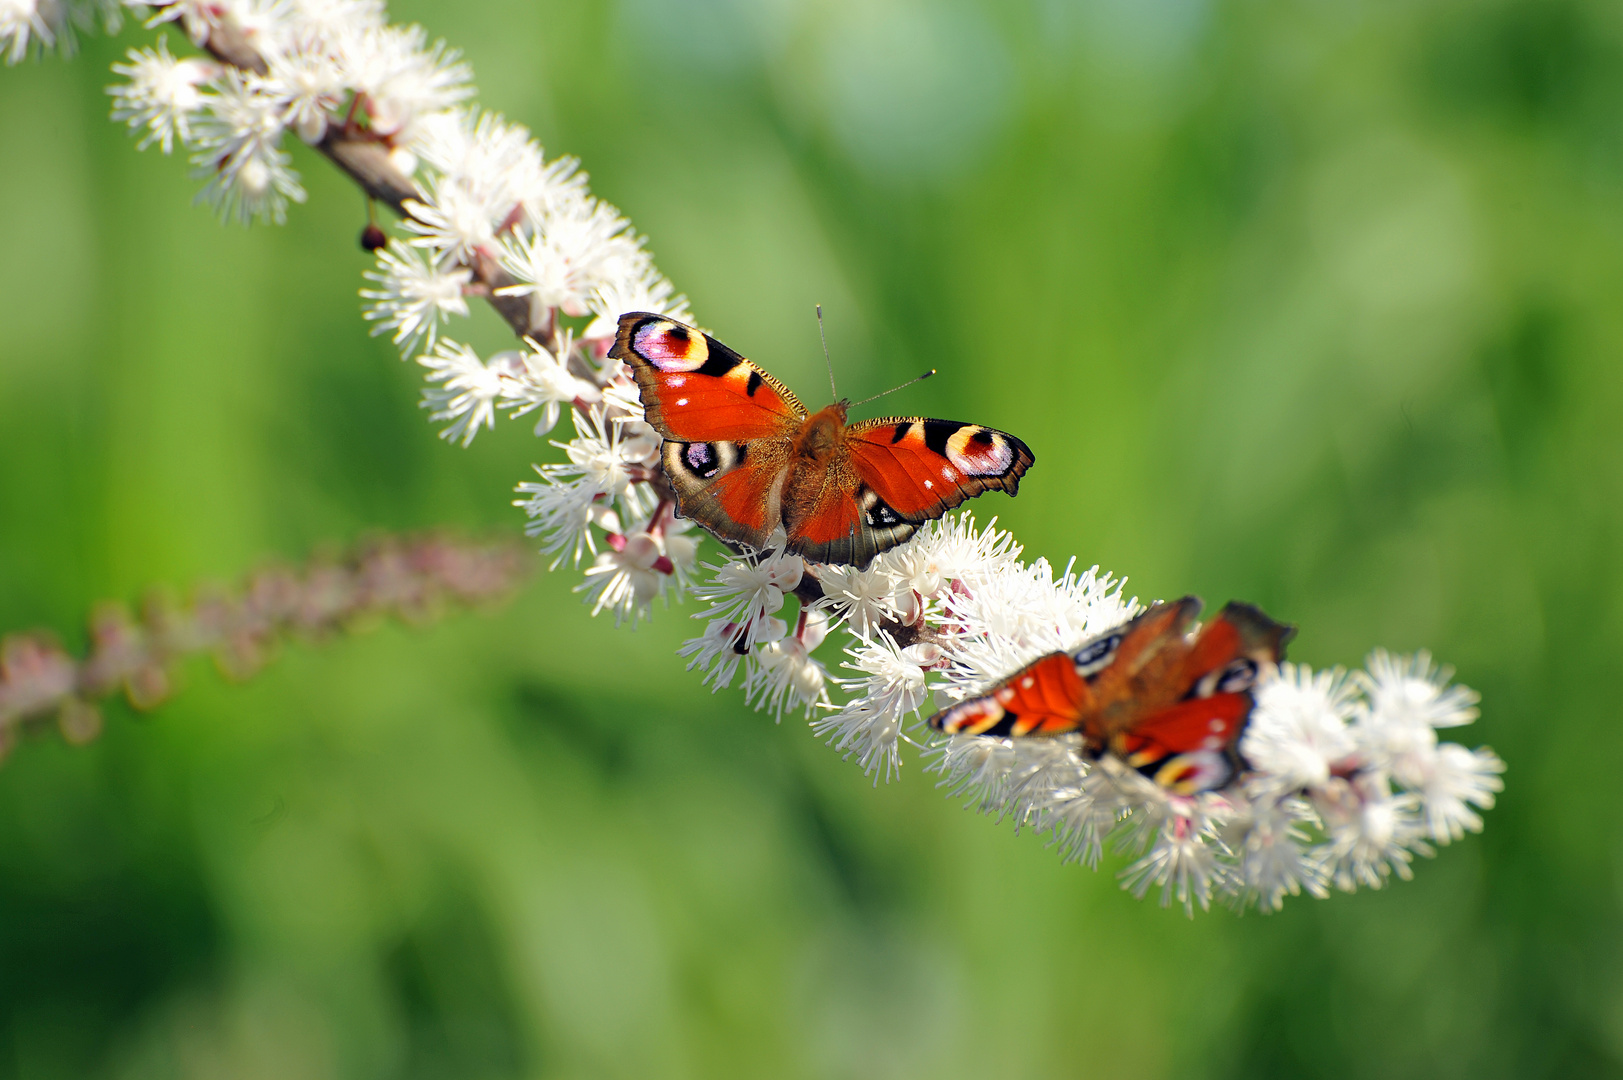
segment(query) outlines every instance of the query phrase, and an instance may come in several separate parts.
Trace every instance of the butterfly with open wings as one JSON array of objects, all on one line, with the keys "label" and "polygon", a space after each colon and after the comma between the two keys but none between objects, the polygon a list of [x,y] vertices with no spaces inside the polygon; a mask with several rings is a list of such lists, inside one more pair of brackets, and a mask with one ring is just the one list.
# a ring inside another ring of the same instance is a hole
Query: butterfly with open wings
[{"label": "butterfly with open wings", "polygon": [[932,715],[928,725],[945,733],[1011,736],[1050,736],[1079,732],[1090,755],[1110,753],[1172,793],[1185,795],[1223,787],[1240,766],[1236,746],[1253,706],[1252,690],[1261,671],[1280,662],[1296,628],[1275,622],[1254,606],[1232,601],[1192,636],[1188,631],[1203,604],[1193,596],[1170,603],[1158,603],[1125,624],[1087,642],[1075,651],[1049,653],[1011,675],[985,694]]},{"label": "butterfly with open wings", "polygon": [[639,387],[647,421],[663,439],[662,460],[681,513],[721,538],[763,549],[779,526],[785,531],[785,550],[815,561],[864,567],[878,554],[906,541],[919,526],[989,489],[1017,492],[1018,481],[1035,459],[1027,446],[1013,436],[980,425],[913,417],[893,417],[846,424],[849,402],[842,400],[811,414],[783,384],[707,334],[660,315],[634,311],[621,316],[616,341],[608,355],[628,362]]}]

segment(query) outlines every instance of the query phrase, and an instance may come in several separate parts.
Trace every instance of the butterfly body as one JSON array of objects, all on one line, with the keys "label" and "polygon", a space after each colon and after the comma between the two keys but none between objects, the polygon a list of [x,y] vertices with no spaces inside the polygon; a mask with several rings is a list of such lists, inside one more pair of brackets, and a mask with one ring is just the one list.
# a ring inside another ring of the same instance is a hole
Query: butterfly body
[{"label": "butterfly body", "polygon": [[784,529],[786,549],[816,561],[865,566],[875,555],[905,541],[922,524],[988,489],[1017,492],[1019,479],[1034,460],[1029,448],[1013,436],[978,425],[914,417],[895,417],[847,423],[849,402],[838,401],[812,414],[778,381],[709,335],[659,315],[635,312],[622,315],[616,342],[608,355],[628,362],[638,383],[646,419],[665,440],[661,456],[681,512],[724,539],[765,548],[777,528]]},{"label": "butterfly body", "polygon": [[1159,603],[1126,624],[1089,641],[1075,651],[1049,653],[1021,669],[986,693],[931,716],[929,725],[950,734],[984,734],[1020,737],[1081,733],[1086,751],[1096,756],[1108,752],[1175,793],[1187,794],[1219,787],[1233,775],[1237,762],[1235,747],[1253,706],[1251,690],[1261,670],[1281,661],[1294,628],[1275,622],[1253,606],[1231,602],[1193,636],[1187,633],[1201,606],[1199,599],[1188,597],[1170,604]]}]

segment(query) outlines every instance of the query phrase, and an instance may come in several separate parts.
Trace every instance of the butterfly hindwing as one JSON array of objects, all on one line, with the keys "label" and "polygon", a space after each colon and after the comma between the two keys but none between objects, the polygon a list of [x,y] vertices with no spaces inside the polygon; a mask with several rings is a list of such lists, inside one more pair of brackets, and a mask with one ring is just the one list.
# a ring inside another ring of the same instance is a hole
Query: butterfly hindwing
[{"label": "butterfly hindwing", "polygon": [[764,439],[751,442],[684,442],[665,440],[661,459],[683,515],[719,536],[764,548],[777,523],[781,481],[787,466],[787,441]]},{"label": "butterfly hindwing", "polygon": [[629,363],[639,388],[647,422],[665,439],[704,443],[792,437],[807,414],[804,407],[786,387],[733,350],[708,335],[663,316],[634,311],[621,316],[617,336],[608,355]]},{"label": "butterfly hindwing", "polygon": [[995,488],[1015,495],[1020,478],[1035,460],[1027,445],[1011,435],[979,425],[923,418],[890,417],[854,423],[847,431],[847,444],[853,465],[868,489],[899,518],[916,524],[938,517],[969,498]]},{"label": "butterfly hindwing", "polygon": [[825,465],[801,460],[788,483],[783,506],[789,549],[818,562],[866,566],[878,554],[903,542],[917,530],[917,524],[902,517],[880,498],[864,481],[850,457],[837,454]]}]

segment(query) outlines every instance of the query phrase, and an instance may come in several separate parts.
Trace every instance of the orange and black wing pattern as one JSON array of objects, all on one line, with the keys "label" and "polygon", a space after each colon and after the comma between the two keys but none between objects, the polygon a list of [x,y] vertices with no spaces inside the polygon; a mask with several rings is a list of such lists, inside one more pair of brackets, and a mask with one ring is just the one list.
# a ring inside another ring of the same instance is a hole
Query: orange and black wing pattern
[{"label": "orange and black wing pattern", "polygon": [[1276,622],[1251,605],[1231,602],[1193,636],[1188,632],[1202,605],[1197,598],[1187,597],[1168,604],[1156,604],[1121,627],[1092,640],[1073,653],[1051,653],[1004,680],[987,693],[931,716],[928,724],[947,733],[1035,736],[1081,731],[1087,751],[1095,755],[1109,753],[1174,793],[1189,794],[1224,786],[1236,771],[1236,745],[1253,706],[1251,690],[1262,670],[1281,661],[1294,629]]},{"label": "orange and black wing pattern", "polygon": [[664,439],[688,442],[745,442],[758,439],[788,439],[797,431],[807,415],[805,408],[785,386],[730,348],[701,331],[663,316],[642,312],[621,315],[616,340],[608,356],[628,362],[638,385],[647,421]]},{"label": "orange and black wing pattern", "polygon": [[965,701],[928,718],[931,727],[949,734],[1012,736],[1057,735],[1076,730],[1092,703],[1092,694],[1071,653],[1057,652],[1042,656],[993,688],[989,694]]},{"label": "orange and black wing pattern", "polygon": [[967,499],[993,489],[1016,495],[1020,478],[1033,463],[1035,457],[1023,441],[1000,431],[979,425],[933,419],[894,417],[859,422],[846,429],[846,442],[851,462],[865,487],[900,518],[916,525],[939,517]]}]

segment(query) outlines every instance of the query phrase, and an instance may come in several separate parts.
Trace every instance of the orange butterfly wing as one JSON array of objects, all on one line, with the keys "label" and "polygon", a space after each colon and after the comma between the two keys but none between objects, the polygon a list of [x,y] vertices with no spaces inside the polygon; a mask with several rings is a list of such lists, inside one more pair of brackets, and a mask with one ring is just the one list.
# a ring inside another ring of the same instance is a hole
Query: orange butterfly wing
[{"label": "orange butterfly wing", "polygon": [[799,428],[808,412],[787,388],[733,350],[700,331],[667,318],[644,312],[622,314],[615,342],[608,355],[628,362],[638,385],[647,421],[664,439],[688,442],[745,442],[757,439],[789,439]]},{"label": "orange butterfly wing", "polygon": [[1091,753],[1109,752],[1174,793],[1189,794],[1220,787],[1234,774],[1234,750],[1253,706],[1251,689],[1262,665],[1280,662],[1295,628],[1275,622],[1253,606],[1231,602],[1190,641],[1185,632],[1201,607],[1199,599],[1190,597],[1168,604],[1157,604],[1117,629],[1099,636],[1072,653],[1050,653],[1002,682],[989,693],[931,716],[929,725],[950,734],[1053,735],[1081,729]]},{"label": "orange butterfly wing", "polygon": [[893,417],[858,422],[846,430],[846,443],[854,470],[868,489],[900,518],[916,525],[939,516],[968,499],[993,488],[1017,494],[1019,479],[1034,462],[1034,455],[1022,441],[1008,434],[979,425],[933,419]]},{"label": "orange butterfly wing", "polygon": [[779,521],[778,495],[789,460],[790,441],[803,424],[807,411],[787,388],[734,351],[704,333],[663,316],[634,311],[621,316],[616,340],[608,355],[628,362],[638,385],[647,421],[663,437],[662,460],[682,514],[724,539],[764,547]]},{"label": "orange butterfly wing", "polygon": [[1118,756],[1176,794],[1190,794],[1222,786],[1234,774],[1235,748],[1254,704],[1251,691],[1262,665],[1274,665],[1284,658],[1285,645],[1294,634],[1294,628],[1275,622],[1252,605],[1230,602],[1189,642],[1183,641],[1162,674],[1160,698],[1176,693],[1178,703],[1148,710],[1109,735],[1108,746]]},{"label": "orange butterfly wing", "polygon": [[1045,655],[1006,679],[986,695],[960,703],[929,718],[928,725],[947,734],[979,734],[1008,736],[1055,735],[1076,730],[1085,712],[1093,705],[1092,694],[1071,653],[1058,652]]}]

